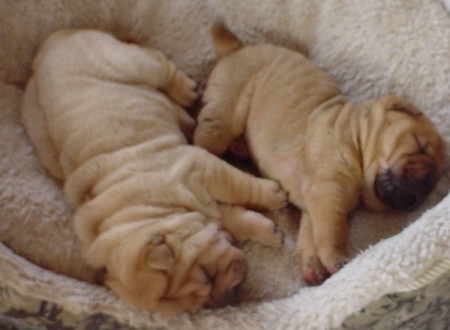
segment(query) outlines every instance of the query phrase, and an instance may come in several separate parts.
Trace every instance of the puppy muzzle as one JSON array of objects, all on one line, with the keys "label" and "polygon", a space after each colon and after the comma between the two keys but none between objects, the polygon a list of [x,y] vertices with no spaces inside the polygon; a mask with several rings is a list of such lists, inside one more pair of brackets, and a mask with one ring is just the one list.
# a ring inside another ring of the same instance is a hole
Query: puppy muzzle
[{"label": "puppy muzzle", "polygon": [[407,211],[412,211],[418,208],[423,202],[436,185],[438,178],[437,171],[433,168],[425,177],[418,178],[413,175],[406,174],[401,178],[394,174],[393,170],[387,169],[383,169],[377,176],[375,182],[375,190],[377,197],[391,207]]},{"label": "puppy muzzle", "polygon": [[223,296],[219,298],[211,297],[211,298],[205,305],[206,308],[217,308],[224,307],[230,305],[235,305],[238,301],[238,293],[242,284],[242,283],[239,284],[233,287],[229,288]]},{"label": "puppy muzzle", "polygon": [[237,303],[238,295],[241,286],[246,276],[248,270],[246,262],[244,258],[243,260],[237,260],[231,263],[225,272],[217,275],[213,280],[214,284],[211,294],[211,299],[206,303],[205,307],[214,308],[223,307],[227,305],[233,305]]}]

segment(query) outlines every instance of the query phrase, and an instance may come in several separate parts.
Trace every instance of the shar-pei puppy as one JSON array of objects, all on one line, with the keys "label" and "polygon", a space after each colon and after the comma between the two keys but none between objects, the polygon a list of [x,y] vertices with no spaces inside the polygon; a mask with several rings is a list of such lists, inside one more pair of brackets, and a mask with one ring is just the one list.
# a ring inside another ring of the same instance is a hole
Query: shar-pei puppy
[{"label": "shar-pei puppy", "polygon": [[244,46],[222,23],[216,23],[212,29],[213,41],[219,60],[210,75],[204,95],[204,106],[199,115],[193,142],[218,156],[239,146],[243,136],[252,159],[263,176],[278,180],[289,195],[290,201],[302,211],[297,247],[305,280],[311,283],[319,283],[340,269],[347,262],[348,215],[361,201],[371,209],[382,210],[388,206],[404,210],[412,210],[418,207],[434,187],[443,169],[443,141],[430,120],[412,103],[401,97],[387,96],[354,105],[345,97],[331,78],[300,53],[270,44]]},{"label": "shar-pei puppy", "polygon": [[91,30],[63,30],[55,33],[44,43],[33,62],[33,74],[27,86],[22,107],[22,120],[42,162],[50,174],[62,182],[65,197],[74,210],[74,229],[84,245],[86,258],[90,264],[106,273],[104,281],[117,295],[137,308],[171,314],[203,306],[220,306],[232,302],[236,289],[244,279],[247,269],[243,252],[233,245],[234,240],[252,239],[275,247],[283,242],[283,234],[272,221],[244,207],[278,209],[287,203],[287,195],[275,181],[256,178],[233,167],[202,149],[188,144],[184,132],[193,131],[194,121],[181,107],[190,105],[197,96],[193,89],[195,84],[159,51],[122,42],[103,32]]}]

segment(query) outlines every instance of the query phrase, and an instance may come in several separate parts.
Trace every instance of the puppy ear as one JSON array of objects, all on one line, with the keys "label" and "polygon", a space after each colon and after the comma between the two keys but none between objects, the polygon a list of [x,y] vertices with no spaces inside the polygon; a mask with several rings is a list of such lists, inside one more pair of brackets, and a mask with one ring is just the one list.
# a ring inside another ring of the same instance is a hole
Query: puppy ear
[{"label": "puppy ear", "polygon": [[414,117],[418,117],[423,115],[422,111],[409,101],[403,98],[395,96],[390,96],[392,97],[386,97],[386,104],[385,106],[386,110],[397,111],[405,113]]},{"label": "puppy ear", "polygon": [[213,24],[211,28],[211,33],[216,53],[219,59],[224,57],[243,47],[243,43],[228,29],[222,20],[218,19]]},{"label": "puppy ear", "polygon": [[166,271],[172,268],[174,264],[175,259],[173,254],[170,248],[164,242],[164,237],[160,235],[154,238],[150,243],[147,251],[145,255],[145,260],[148,266],[152,269],[160,271]]}]

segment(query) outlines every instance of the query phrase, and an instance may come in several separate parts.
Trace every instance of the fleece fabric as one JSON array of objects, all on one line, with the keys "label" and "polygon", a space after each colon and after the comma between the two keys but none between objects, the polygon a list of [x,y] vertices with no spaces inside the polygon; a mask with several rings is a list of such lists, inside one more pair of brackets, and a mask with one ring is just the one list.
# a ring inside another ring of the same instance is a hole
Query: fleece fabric
[{"label": "fleece fabric", "polygon": [[39,162],[19,120],[18,108],[36,50],[51,32],[69,27],[102,29],[145,46],[159,48],[202,87],[215,59],[209,31],[212,22],[219,17],[247,44],[268,42],[307,52],[312,60],[333,77],[351,100],[358,101],[392,92],[411,98],[435,123],[449,146],[450,142],[450,1],[428,0],[363,1],[251,0],[160,1],[156,0],[123,1],[119,0],[0,0],[0,242],[0,282],[31,296],[49,299],[74,312],[101,312],[112,315],[125,324],[136,326],[163,326],[180,329],[260,329],[326,329],[339,326],[346,317],[386,294],[407,289],[420,282],[450,256],[450,174],[447,160],[443,178],[422,208],[414,213],[390,212],[377,213],[361,208],[352,213],[349,251],[353,261],[319,287],[306,287],[301,277],[295,252],[299,211],[285,210],[270,214],[288,234],[284,247],[277,250],[254,243],[242,244],[248,258],[250,272],[241,290],[242,304],[217,310],[202,310],[167,319],[157,314],[135,311],[102,286],[93,285],[94,273],[86,264],[71,224],[72,212],[64,201],[60,185],[49,177]]}]

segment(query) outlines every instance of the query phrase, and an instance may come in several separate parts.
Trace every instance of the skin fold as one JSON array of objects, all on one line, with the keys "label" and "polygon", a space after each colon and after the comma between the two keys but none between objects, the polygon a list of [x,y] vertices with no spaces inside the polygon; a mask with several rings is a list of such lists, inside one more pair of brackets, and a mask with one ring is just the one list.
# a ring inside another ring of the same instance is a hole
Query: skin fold
[{"label": "skin fold", "polygon": [[[203,98],[204,106],[199,114],[193,143],[219,156],[232,149],[247,150],[257,168],[263,176],[278,180],[289,194],[289,201],[302,210],[302,215],[297,245],[302,274],[308,283],[320,283],[347,263],[348,213],[362,202],[370,208],[379,211],[389,207],[412,211],[423,202],[435,185],[443,169],[444,147],[442,139],[431,121],[411,102],[399,96],[388,95],[354,105],[345,97],[331,78],[300,53],[270,44],[245,46],[220,21],[212,26],[212,39],[219,59],[209,78]],[[243,138],[247,144],[246,148],[241,147]]]},{"label": "skin fold", "polygon": [[23,123],[40,159],[50,174],[62,183],[66,200],[74,210],[74,226],[90,265],[105,272],[104,283],[120,297],[135,307],[170,315],[203,306],[218,307],[234,302],[236,292],[246,275],[247,266],[243,252],[234,246],[235,240],[256,240],[271,246],[282,245],[284,235],[271,220],[245,207],[264,209],[277,209],[287,204],[287,196],[276,181],[257,178],[233,167],[202,149],[188,144],[184,132],[193,131],[194,120],[183,109],[196,99],[195,84],[159,51],[122,42],[103,32],[92,30],[65,30],[53,34],[40,49],[33,63],[33,75],[27,85],[21,110]]}]

